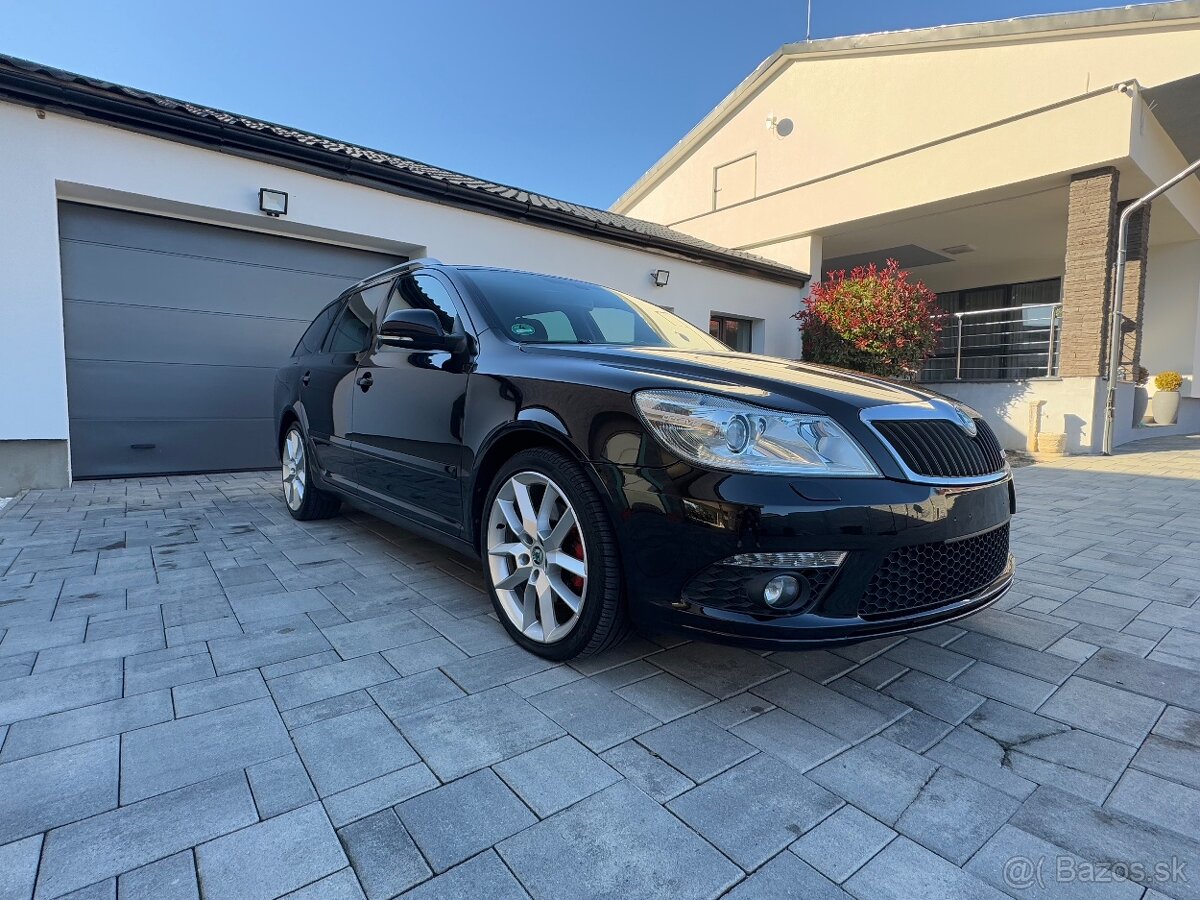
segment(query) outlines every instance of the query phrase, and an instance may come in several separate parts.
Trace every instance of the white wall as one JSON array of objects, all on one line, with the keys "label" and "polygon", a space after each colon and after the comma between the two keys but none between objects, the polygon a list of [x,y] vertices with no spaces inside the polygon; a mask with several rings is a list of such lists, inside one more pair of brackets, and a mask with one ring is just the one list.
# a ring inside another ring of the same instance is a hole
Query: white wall
[{"label": "white wall", "polygon": [[[30,109],[0,102],[0,332],[5,350],[0,356],[0,439],[67,439],[68,424],[56,199],[73,199],[392,252],[425,252],[448,263],[495,264],[597,281],[667,307],[706,330],[710,310],[722,309],[760,320],[761,352],[782,356],[799,356],[800,337],[791,315],[800,307],[800,289],[671,257],[421,201],[267,164],[149,137],[51,113],[43,121]],[[261,186],[290,192],[287,219],[273,220],[257,212],[257,192]],[[654,288],[649,273],[661,267],[672,272],[667,288]]]},{"label": "white wall", "polygon": [[1197,348],[1197,320],[1200,309],[1200,240],[1159,246],[1152,243],[1149,251],[1143,325],[1142,363],[1153,375],[1168,369],[1187,375],[1198,375]]}]

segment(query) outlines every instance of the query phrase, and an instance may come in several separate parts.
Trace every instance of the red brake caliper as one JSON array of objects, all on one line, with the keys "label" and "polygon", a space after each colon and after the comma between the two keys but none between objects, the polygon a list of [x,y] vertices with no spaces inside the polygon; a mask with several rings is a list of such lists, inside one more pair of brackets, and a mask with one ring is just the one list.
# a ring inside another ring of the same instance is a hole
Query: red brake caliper
[{"label": "red brake caliper", "polygon": [[[564,543],[563,547],[566,552],[580,561],[584,561],[583,543],[577,527]],[[584,586],[584,579],[577,575],[564,573],[564,583],[577,594],[581,594]]]}]

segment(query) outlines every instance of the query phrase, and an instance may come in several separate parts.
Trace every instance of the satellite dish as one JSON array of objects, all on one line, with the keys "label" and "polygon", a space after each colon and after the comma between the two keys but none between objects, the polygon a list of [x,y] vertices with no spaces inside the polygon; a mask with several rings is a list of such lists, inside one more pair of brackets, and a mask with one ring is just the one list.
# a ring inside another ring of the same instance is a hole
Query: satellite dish
[{"label": "satellite dish", "polygon": [[777,121],[775,125],[775,130],[778,136],[782,137],[786,137],[790,135],[794,128],[794,122],[789,118],[784,118]]}]

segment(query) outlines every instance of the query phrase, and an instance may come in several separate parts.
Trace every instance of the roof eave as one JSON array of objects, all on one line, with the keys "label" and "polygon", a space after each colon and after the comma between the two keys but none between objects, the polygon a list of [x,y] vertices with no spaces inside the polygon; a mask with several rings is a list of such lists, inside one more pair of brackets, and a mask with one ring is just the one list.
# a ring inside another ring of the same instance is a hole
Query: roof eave
[{"label": "roof eave", "polygon": [[702,263],[730,271],[801,287],[810,280],[809,274],[764,260],[740,259],[713,249],[683,245],[652,235],[632,232],[603,222],[585,220],[568,212],[530,203],[527,198],[507,197],[429,178],[370,160],[338,155],[318,147],[310,147],[267,131],[255,131],[203,118],[80,83],[62,81],[14,69],[0,69],[0,99],[21,105],[56,111],[132,131],[298,169],[323,176],[353,182],[419,199],[512,219]]}]

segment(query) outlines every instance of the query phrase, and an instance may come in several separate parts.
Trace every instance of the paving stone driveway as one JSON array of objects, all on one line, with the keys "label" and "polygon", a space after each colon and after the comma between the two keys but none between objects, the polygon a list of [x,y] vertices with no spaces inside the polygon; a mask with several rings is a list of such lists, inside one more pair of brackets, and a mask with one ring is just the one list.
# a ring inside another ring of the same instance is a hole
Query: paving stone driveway
[{"label": "paving stone driveway", "polygon": [[[1078,459],[1021,469],[1014,547],[1022,563],[1017,587],[995,610],[909,638],[814,652],[765,654],[645,636],[577,665],[551,665],[514,647],[492,617],[471,565],[365,515],[301,525],[286,516],[273,476],[252,474],[81,483],[68,490],[31,492],[0,514],[0,897],[251,898],[527,897],[898,897],[1200,897],[1200,440],[1174,439],[1109,459]],[[1115,864],[1138,880],[1090,885]]]}]

